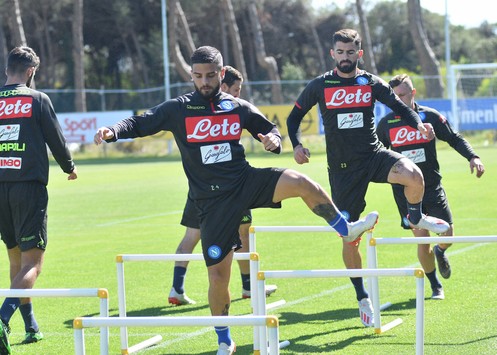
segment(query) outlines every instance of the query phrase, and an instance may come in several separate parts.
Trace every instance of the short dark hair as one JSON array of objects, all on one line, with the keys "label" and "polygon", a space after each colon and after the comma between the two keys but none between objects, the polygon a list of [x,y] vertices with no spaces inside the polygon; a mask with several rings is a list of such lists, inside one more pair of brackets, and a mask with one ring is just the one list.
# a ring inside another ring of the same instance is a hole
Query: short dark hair
[{"label": "short dark hair", "polygon": [[407,74],[400,74],[395,76],[389,81],[389,85],[393,88],[394,88],[398,86],[403,83],[405,83],[409,88],[411,91],[414,87],[412,81],[410,78]]},{"label": "short dark hair", "polygon": [[40,59],[32,48],[25,46],[19,46],[12,49],[9,53],[7,59],[7,73],[11,75],[24,73],[28,68],[33,67],[36,69],[40,66]]},{"label": "short dark hair", "polygon": [[221,82],[229,86],[230,88],[236,81],[240,81],[243,82],[243,77],[240,71],[239,71],[231,66],[228,65],[224,67],[225,69],[225,73],[224,77]]},{"label": "short dark hair", "polygon": [[359,34],[356,30],[352,29],[342,29],[340,30],[335,32],[333,35],[332,40],[333,46],[334,48],[337,42],[349,43],[353,42],[358,48],[359,49],[361,49],[361,44],[362,40]]},{"label": "short dark hair", "polygon": [[221,54],[217,48],[209,46],[201,46],[195,50],[192,54],[191,59],[191,65],[198,64],[208,64],[212,63],[217,65],[220,70],[223,66],[223,59]]}]

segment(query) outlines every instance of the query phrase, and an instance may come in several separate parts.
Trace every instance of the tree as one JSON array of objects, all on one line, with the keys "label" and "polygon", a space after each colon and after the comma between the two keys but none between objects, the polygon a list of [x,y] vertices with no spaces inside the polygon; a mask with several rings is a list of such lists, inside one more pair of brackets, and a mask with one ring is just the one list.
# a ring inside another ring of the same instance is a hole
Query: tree
[{"label": "tree", "polygon": [[72,48],[74,67],[75,104],[75,110],[79,112],[87,112],[86,103],[86,97],[84,77],[85,77],[84,62],[84,52],[83,48],[84,44],[83,31],[83,4],[84,0],[74,0],[73,11],[74,9],[73,16],[72,27],[73,43]]},{"label": "tree", "polygon": [[[185,81],[191,80],[190,66],[183,56],[180,45],[180,43],[184,45],[189,52],[189,53],[193,53],[195,47],[187,20],[180,4],[178,0],[169,0],[168,5],[168,42],[170,53],[171,54],[178,73]],[[183,36],[181,42],[177,35],[177,34],[182,32]],[[180,26],[178,26],[178,21],[180,22]]]},{"label": "tree", "polygon": [[422,72],[425,77],[425,81],[428,97],[435,98],[441,98],[444,94],[444,87],[440,71],[440,65],[428,41],[424,28],[421,15],[421,11],[420,0],[408,0],[409,29],[415,46]]},{"label": "tree", "polygon": [[369,26],[367,18],[363,10],[363,5],[362,7],[363,1],[361,0],[356,0],[356,7],[359,19],[362,35],[362,39],[363,49],[365,49],[365,54],[363,58],[365,62],[365,69],[373,73],[377,73],[377,69],[371,42],[371,38],[369,30]]},{"label": "tree", "polygon": [[266,55],[264,40],[262,34],[261,26],[259,21],[256,4],[256,0],[251,0],[248,5],[249,15],[256,55],[258,64],[266,70],[272,83],[271,87],[272,89],[272,99],[274,104],[281,104],[283,101],[281,90],[281,85],[276,60],[272,57]]}]

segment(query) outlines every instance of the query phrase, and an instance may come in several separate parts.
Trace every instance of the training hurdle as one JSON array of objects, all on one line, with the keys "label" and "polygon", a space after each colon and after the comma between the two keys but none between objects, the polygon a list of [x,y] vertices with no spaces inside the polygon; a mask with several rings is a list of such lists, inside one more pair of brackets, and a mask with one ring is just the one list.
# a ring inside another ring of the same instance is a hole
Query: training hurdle
[{"label": "training hurdle", "polygon": [[[186,317],[94,317],[88,318],[84,317],[76,318],[73,322],[75,351],[76,355],[85,355],[84,328],[93,327],[118,327],[125,328],[130,326],[151,327],[169,326],[173,327],[184,326],[256,326],[268,328],[268,337],[261,340],[264,344],[269,344],[269,350],[267,345],[261,349],[261,355],[275,355],[279,354],[279,322],[276,316],[252,316],[212,316]],[[101,348],[101,355],[104,353]],[[108,348],[106,353],[108,355]]]},{"label": "training hurdle", "polygon": [[[424,270],[417,268],[387,269],[376,269],[316,270],[286,270],[260,271],[258,274],[258,281],[257,296],[259,306],[256,315],[266,315],[266,309],[263,305],[265,302],[265,280],[268,278],[320,278],[343,277],[367,277],[392,276],[414,276],[416,279],[416,339],[415,341],[416,355],[420,355],[424,354]],[[381,316],[379,312],[375,314],[374,321],[375,331],[378,335],[402,323],[402,319],[397,319],[381,327]],[[375,309],[379,309],[379,300],[377,296],[372,302],[376,302]],[[263,339],[265,330],[262,330],[259,338]]]},{"label": "training hurdle", "polygon": [[[367,239],[367,264],[368,268],[377,268],[378,263],[377,260],[377,245],[388,245],[411,244],[426,244],[441,243],[445,244],[464,243],[478,243],[497,242],[497,235],[485,236],[444,236],[422,237],[407,237],[385,238],[375,238],[368,234]],[[370,292],[372,300],[379,299],[379,289],[377,280],[373,277],[368,280],[368,291]]]},{"label": "training hurdle", "polygon": [[[100,317],[109,317],[109,307],[108,303],[109,295],[108,290],[104,288],[66,288],[64,289],[0,289],[0,297],[17,297],[21,298],[42,297],[96,297],[100,298]],[[103,324],[100,328],[100,348],[108,348],[109,342],[109,336],[108,327]]]},{"label": "training hurdle", "polygon": [[[116,256],[118,287],[119,317],[126,317],[126,302],[125,287],[124,262],[167,261],[204,261],[203,254],[121,254]],[[162,336],[158,335],[130,347],[128,345],[128,335],[127,328],[124,324],[120,329],[121,339],[121,348],[122,354],[130,354],[158,343],[162,340]],[[259,270],[259,259],[257,253],[234,253],[233,260],[250,260],[251,289],[257,288],[256,281],[256,276]],[[258,337],[259,333],[254,326],[254,346],[259,343]],[[254,311],[256,308],[254,301],[255,297],[251,297],[251,304]],[[251,277],[254,273],[254,278]]]}]

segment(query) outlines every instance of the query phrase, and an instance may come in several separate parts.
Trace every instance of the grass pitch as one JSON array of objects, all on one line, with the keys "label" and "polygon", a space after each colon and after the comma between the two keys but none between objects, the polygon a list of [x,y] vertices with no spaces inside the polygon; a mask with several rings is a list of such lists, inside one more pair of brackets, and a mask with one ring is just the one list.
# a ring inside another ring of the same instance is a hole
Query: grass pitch
[{"label": "grass pitch", "polygon": [[[49,239],[43,271],[35,288],[108,288],[110,295],[111,315],[118,316],[116,265],[115,255],[131,253],[173,253],[185,230],[179,223],[187,192],[187,184],[179,159],[163,158],[148,159],[77,160],[79,179],[69,182],[56,166],[52,166],[49,187]],[[379,336],[360,323],[354,291],[348,279],[284,279],[267,281],[280,287],[268,302],[285,299],[287,304],[269,312],[280,318],[280,339],[292,342],[281,354],[415,354],[415,283],[414,278],[380,278],[380,302],[391,302],[393,306],[382,312],[382,325],[400,316],[404,323]],[[442,280],[446,295],[445,301],[431,301],[428,281],[426,283],[425,324],[425,354],[497,354],[497,324],[495,320],[497,279],[495,275],[497,243],[454,244],[448,252],[453,272],[449,280]],[[486,166],[486,172],[480,180],[470,174],[468,163],[453,150],[442,147],[439,151],[444,183],[454,216],[456,235],[494,235],[497,224],[495,196],[497,163],[497,147],[478,147],[478,152]],[[172,281],[173,262],[134,262],[125,264],[127,306],[128,316],[209,315],[206,268],[203,262],[191,262],[186,280],[186,293],[198,303],[192,306],[176,307],[167,305],[167,297]],[[98,316],[100,300],[88,298],[34,298],[34,312],[46,339],[36,344],[20,345],[24,335],[23,323],[18,311],[11,320],[12,333],[10,337],[14,354],[74,354],[72,320],[80,316]],[[262,270],[311,269],[342,269],[341,241],[335,234],[317,233],[257,233],[257,244]],[[158,346],[139,352],[143,354],[213,354],[217,350],[215,332],[209,327],[129,328],[129,344],[133,345],[158,333],[164,340]],[[366,211],[379,210],[380,219],[374,233],[376,237],[412,236],[399,227],[400,220],[388,184],[371,184],[368,193]],[[323,221],[311,213],[299,199],[285,200],[282,209],[259,209],[253,211],[255,225],[323,225]],[[325,155],[313,152],[310,165],[298,166],[290,153],[279,156],[254,154],[247,157],[253,166],[293,167],[309,175],[328,189]],[[415,245],[378,246],[379,267],[418,267]],[[231,315],[251,313],[250,301],[241,299],[241,284],[238,268],[234,262],[231,286],[232,298]],[[252,329],[248,327],[232,327],[231,332],[240,354],[252,354]],[[99,331],[93,328],[85,330],[87,354],[99,354]],[[119,328],[110,328],[111,354],[120,354]],[[0,280],[0,287],[8,288],[8,262],[5,251],[0,266],[3,276]],[[365,266],[366,246],[363,241],[361,248]]]}]

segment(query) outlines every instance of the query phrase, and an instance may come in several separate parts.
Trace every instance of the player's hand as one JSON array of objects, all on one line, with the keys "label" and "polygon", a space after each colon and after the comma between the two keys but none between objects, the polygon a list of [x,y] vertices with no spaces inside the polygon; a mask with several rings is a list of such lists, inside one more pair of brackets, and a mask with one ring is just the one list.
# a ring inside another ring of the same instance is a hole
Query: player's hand
[{"label": "player's hand", "polygon": [[281,142],[279,137],[270,132],[266,135],[259,133],[258,132],[258,136],[264,146],[265,150],[268,151],[273,151],[280,147]]},{"label": "player's hand", "polygon": [[473,174],[473,173],[476,169],[476,177],[479,178],[482,176],[485,171],[485,170],[484,166],[479,157],[475,157],[471,159],[470,164],[471,173]]},{"label": "player's hand", "polygon": [[97,145],[101,144],[104,140],[106,140],[110,139],[114,137],[114,133],[108,128],[106,127],[102,127],[98,129],[94,137],[94,143]]},{"label": "player's hand", "polygon": [[299,164],[309,163],[310,155],[310,151],[306,148],[305,148],[300,144],[294,148],[294,157],[295,161]]},{"label": "player's hand", "polygon": [[77,173],[77,169],[78,168],[74,167],[73,171],[69,174],[67,179],[70,180],[76,180],[78,176]]},{"label": "player's hand", "polygon": [[430,123],[422,123],[417,125],[417,127],[421,134],[422,134],[429,140],[433,140],[435,137],[435,133],[433,127]]}]

